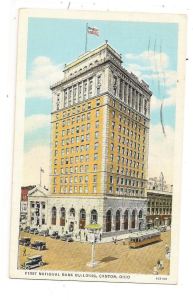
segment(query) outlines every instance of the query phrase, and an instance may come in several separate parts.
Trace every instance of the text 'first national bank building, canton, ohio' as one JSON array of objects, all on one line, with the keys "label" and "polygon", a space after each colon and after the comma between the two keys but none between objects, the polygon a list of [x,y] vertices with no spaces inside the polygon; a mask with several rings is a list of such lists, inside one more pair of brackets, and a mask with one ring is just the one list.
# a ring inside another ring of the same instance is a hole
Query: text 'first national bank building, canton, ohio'
[{"label": "text 'first national bank building, canton, ohio'", "polygon": [[65,66],[64,73],[64,79],[50,86],[53,94],[51,129],[51,143],[49,193],[40,186],[29,192],[30,203],[28,212],[30,224],[39,225],[43,228],[47,228],[61,232],[78,231],[94,221],[101,225],[103,232],[117,231],[139,230],[144,229],[146,224],[147,184],[150,108],[150,100],[152,93],[147,84],[132,73],[127,71],[122,65],[122,56],[115,51],[107,42],[103,45],[78,57],[78,59]]}]

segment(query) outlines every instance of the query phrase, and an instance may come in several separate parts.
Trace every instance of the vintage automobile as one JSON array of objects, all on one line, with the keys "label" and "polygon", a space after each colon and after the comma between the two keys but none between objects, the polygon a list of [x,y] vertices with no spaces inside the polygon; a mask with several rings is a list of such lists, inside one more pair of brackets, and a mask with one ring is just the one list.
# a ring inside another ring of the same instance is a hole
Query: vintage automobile
[{"label": "vintage automobile", "polygon": [[33,255],[35,256],[28,257],[28,261],[23,263],[21,266],[21,268],[29,270],[30,269],[43,266],[42,257],[41,255]]},{"label": "vintage automobile", "polygon": [[31,249],[35,249],[40,251],[41,250],[46,250],[46,243],[42,241],[36,241],[33,243],[31,243],[31,247],[30,245]]},{"label": "vintage automobile", "polygon": [[19,245],[28,246],[30,246],[31,242],[31,238],[27,237],[22,237],[19,241]]},{"label": "vintage automobile", "polygon": [[163,226],[161,226],[161,232],[167,232],[167,226],[165,225]]},{"label": "vintage automobile", "polygon": [[53,231],[51,235],[51,238],[57,239],[61,238],[60,237],[58,233],[58,231]]},{"label": "vintage automobile", "polygon": [[38,232],[37,228],[31,228],[29,232],[29,233],[34,234],[38,234]]},{"label": "vintage automobile", "polygon": [[26,226],[24,229],[24,233],[25,232],[29,233],[30,229],[30,226]]},{"label": "vintage automobile", "polygon": [[60,239],[62,241],[73,242],[74,241],[71,234],[65,234],[61,236]]},{"label": "vintage automobile", "polygon": [[39,232],[39,236],[46,236],[44,237],[49,236],[49,231],[47,230],[43,230]]}]

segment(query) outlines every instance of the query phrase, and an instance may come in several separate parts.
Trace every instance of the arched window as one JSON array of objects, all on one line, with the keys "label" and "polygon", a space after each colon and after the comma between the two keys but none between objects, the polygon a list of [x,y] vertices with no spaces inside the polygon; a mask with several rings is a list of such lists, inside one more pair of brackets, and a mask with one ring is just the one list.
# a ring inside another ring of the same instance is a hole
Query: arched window
[{"label": "arched window", "polygon": [[116,212],[116,230],[120,230],[120,212],[118,209]]},{"label": "arched window", "polygon": [[70,215],[71,217],[75,217],[75,210],[76,209],[72,208],[70,210]]},{"label": "arched window", "polygon": [[140,210],[139,213],[139,218],[142,218],[142,210]]},{"label": "arched window", "polygon": [[96,224],[98,220],[98,214],[96,210],[95,209],[91,211],[91,223],[95,222]]},{"label": "arched window", "polygon": [[128,211],[127,209],[124,213],[124,229],[127,230],[128,228]]},{"label": "arched window", "polygon": [[52,225],[56,225],[56,207],[53,207],[52,210]]},{"label": "arched window", "polygon": [[112,231],[111,230],[111,212],[112,211],[108,210],[106,216],[106,232]]},{"label": "arched window", "polygon": [[62,206],[61,211],[60,224],[61,226],[65,226],[65,208],[63,207]]},{"label": "arched window", "polygon": [[80,220],[79,227],[80,229],[84,229],[85,227],[86,216],[86,212],[85,209],[81,209],[80,212]]},{"label": "arched window", "polygon": [[132,228],[135,228],[135,210],[133,210],[132,213]]}]

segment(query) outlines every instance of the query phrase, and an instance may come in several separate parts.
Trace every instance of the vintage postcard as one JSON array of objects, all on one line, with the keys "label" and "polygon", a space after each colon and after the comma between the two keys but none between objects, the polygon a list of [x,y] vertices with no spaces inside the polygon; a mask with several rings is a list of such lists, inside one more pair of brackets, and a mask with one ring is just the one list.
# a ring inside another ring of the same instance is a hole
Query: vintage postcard
[{"label": "vintage postcard", "polygon": [[178,255],[183,121],[186,46],[186,15],[54,10],[20,9],[19,18],[14,152],[10,270],[10,278],[124,282],[177,284],[178,275]]}]

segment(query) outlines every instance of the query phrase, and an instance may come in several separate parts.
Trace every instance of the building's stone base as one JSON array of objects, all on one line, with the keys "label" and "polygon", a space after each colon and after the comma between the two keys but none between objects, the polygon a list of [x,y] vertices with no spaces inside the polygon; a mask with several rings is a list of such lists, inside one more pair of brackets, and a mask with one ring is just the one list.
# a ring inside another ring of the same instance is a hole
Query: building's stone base
[{"label": "building's stone base", "polygon": [[[76,196],[60,196],[62,197],[55,196],[43,195],[37,190],[29,195],[28,216],[28,224],[31,226],[36,227],[40,230],[48,229],[50,234],[53,231],[58,231],[60,235],[71,232],[75,235],[79,236],[80,234],[83,240],[85,237],[85,226],[95,221],[102,226],[101,232],[114,232],[114,236],[119,232],[128,232],[128,230],[135,231],[144,230],[146,225],[146,199],[141,199],[121,197],[114,197],[106,196],[108,197],[97,196],[93,197],[87,196],[88,197]],[[62,211],[63,213],[63,220],[62,217]]]}]

